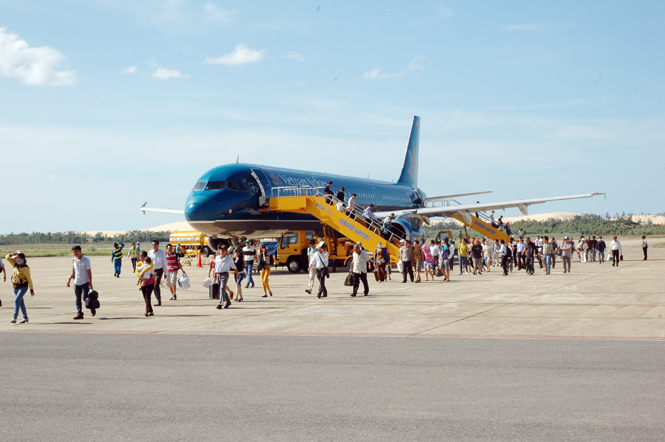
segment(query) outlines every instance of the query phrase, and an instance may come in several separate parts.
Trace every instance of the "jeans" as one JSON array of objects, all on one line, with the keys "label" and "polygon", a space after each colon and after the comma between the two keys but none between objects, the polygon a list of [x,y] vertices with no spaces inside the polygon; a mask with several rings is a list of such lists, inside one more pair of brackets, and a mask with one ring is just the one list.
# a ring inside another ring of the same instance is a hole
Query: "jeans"
[{"label": "jeans", "polygon": [[551,270],[552,256],[549,254],[543,256],[543,260],[545,265],[546,273],[549,275]]},{"label": "jeans", "polygon": [[161,290],[160,285],[162,277],[164,273],[164,269],[163,268],[161,269],[156,269],[154,270],[155,274],[155,285],[154,289],[155,297],[157,301],[158,304],[161,304]]},{"label": "jeans", "polygon": [[245,262],[245,270],[247,274],[247,278],[246,287],[249,287],[250,283],[253,287],[255,285],[254,282],[252,275],[253,265],[253,261],[251,262]]},{"label": "jeans", "polygon": [[133,266],[133,271],[135,271],[136,270],[137,258],[131,258],[132,268]]},{"label": "jeans", "polygon": [[612,250],[612,253],[613,265],[619,266],[620,259],[619,254],[620,254],[619,250]]},{"label": "jeans", "polygon": [[119,276],[121,271],[122,263],[122,259],[114,259],[114,272]]},{"label": "jeans", "polygon": [[353,295],[355,296],[357,293],[360,283],[361,280],[363,284],[364,294],[364,295],[368,295],[369,291],[369,288],[367,278],[367,273],[355,273],[354,271],[353,276]]},{"label": "jeans", "polygon": [[564,271],[564,273],[572,271],[571,270],[571,256],[566,255],[562,255],[562,259]]},{"label": "jeans", "polygon": [[602,251],[599,250],[599,261],[601,264],[604,263],[605,259],[605,255],[604,250]]},{"label": "jeans", "polygon": [[413,272],[412,261],[402,261],[403,263],[403,282],[407,282],[407,272],[409,276],[412,283],[413,281],[414,283],[414,274]]},{"label": "jeans", "polygon": [[28,320],[27,312],[25,304],[24,297],[28,290],[28,287],[23,287],[19,288],[15,288],[14,291],[15,295],[14,308],[13,319],[16,320],[18,316],[20,309],[24,319]]},{"label": "jeans", "polygon": [[85,283],[80,285],[75,285],[76,306],[78,314],[82,314],[82,301],[85,302],[87,295],[89,291],[89,283]]},{"label": "jeans", "polygon": [[153,311],[151,303],[151,297],[154,287],[155,283],[144,286],[141,287],[142,295],[143,295],[146,309],[146,313],[153,313]]}]

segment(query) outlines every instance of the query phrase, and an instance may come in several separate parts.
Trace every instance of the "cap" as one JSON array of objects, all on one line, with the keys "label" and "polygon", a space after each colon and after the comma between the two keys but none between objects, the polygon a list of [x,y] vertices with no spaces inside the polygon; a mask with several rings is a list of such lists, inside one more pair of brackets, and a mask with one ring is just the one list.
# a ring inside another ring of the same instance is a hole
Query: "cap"
[{"label": "cap", "polygon": [[251,240],[250,239],[246,239],[245,243],[246,242],[247,243],[251,243]]},{"label": "cap", "polygon": [[404,239],[399,239],[401,240],[398,242],[403,243],[406,241]]},{"label": "cap", "polygon": [[360,241],[356,243],[356,245],[362,247],[363,246],[361,241]]}]

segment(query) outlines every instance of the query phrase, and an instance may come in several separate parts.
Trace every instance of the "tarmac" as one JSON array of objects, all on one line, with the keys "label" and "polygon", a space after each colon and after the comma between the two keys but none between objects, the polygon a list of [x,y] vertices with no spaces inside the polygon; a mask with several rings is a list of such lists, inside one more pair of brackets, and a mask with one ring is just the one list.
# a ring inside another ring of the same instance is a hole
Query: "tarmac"
[{"label": "tarmac", "polygon": [[264,298],[259,275],[254,275],[256,287],[243,290],[244,302],[233,302],[230,309],[216,310],[217,301],[209,299],[208,290],[201,285],[208,273],[208,268],[185,267],[193,286],[188,290],[179,289],[177,301],[170,301],[169,288],[162,288],[163,305],[155,308],[155,317],[144,317],[144,304],[129,263],[125,257],[121,278],[115,278],[110,257],[91,257],[94,287],[100,294],[101,307],[95,318],[86,311],[84,320],[73,321],[75,310],[73,289],[65,286],[71,270],[71,257],[29,258],[34,281],[36,297],[25,296],[30,324],[10,324],[13,306],[13,295],[9,281],[1,285],[0,332],[178,334],[209,334],[426,337],[649,340],[665,340],[665,277],[663,273],[665,249],[649,248],[649,261],[643,261],[639,239],[623,240],[624,260],[617,269],[608,262],[573,263],[573,273],[563,274],[560,260],[549,277],[539,268],[532,277],[516,270],[505,278],[497,267],[480,275],[459,275],[458,267],[452,274],[450,283],[442,283],[440,278],[433,282],[401,283],[401,275],[393,272],[392,281],[378,284],[370,274],[370,296],[350,298],[351,288],[343,285],[346,272],[332,273],[327,283],[329,296],[322,299],[306,294],[308,274],[275,270],[270,278],[273,297]]}]

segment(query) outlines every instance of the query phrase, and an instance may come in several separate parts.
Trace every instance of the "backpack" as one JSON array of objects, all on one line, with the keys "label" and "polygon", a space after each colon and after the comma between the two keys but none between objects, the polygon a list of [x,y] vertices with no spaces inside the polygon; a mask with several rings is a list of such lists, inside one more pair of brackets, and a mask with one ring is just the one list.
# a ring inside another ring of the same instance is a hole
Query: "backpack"
[{"label": "backpack", "polygon": [[509,258],[512,256],[512,251],[511,247],[507,245],[506,249],[506,253],[505,256]]}]

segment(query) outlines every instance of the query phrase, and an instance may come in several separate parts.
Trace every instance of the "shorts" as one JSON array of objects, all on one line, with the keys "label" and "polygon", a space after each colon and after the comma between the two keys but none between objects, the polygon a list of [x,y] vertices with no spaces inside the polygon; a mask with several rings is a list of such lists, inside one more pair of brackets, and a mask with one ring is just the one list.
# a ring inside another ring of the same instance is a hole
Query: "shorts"
[{"label": "shorts", "polygon": [[237,277],[235,277],[235,281],[237,285],[240,285],[245,277],[246,276],[246,272],[244,270],[240,272],[239,272]]},{"label": "shorts", "polygon": [[421,259],[417,259],[415,260],[414,261],[414,269],[416,272],[420,272],[422,268],[423,262],[423,260]]},{"label": "shorts", "polygon": [[177,287],[178,285],[178,273],[177,271],[175,272],[171,272],[167,274],[166,279],[166,283],[167,287]]},{"label": "shorts", "polygon": [[427,262],[427,260],[424,264],[424,268],[427,269],[433,269],[434,267],[434,266],[433,262]]}]

